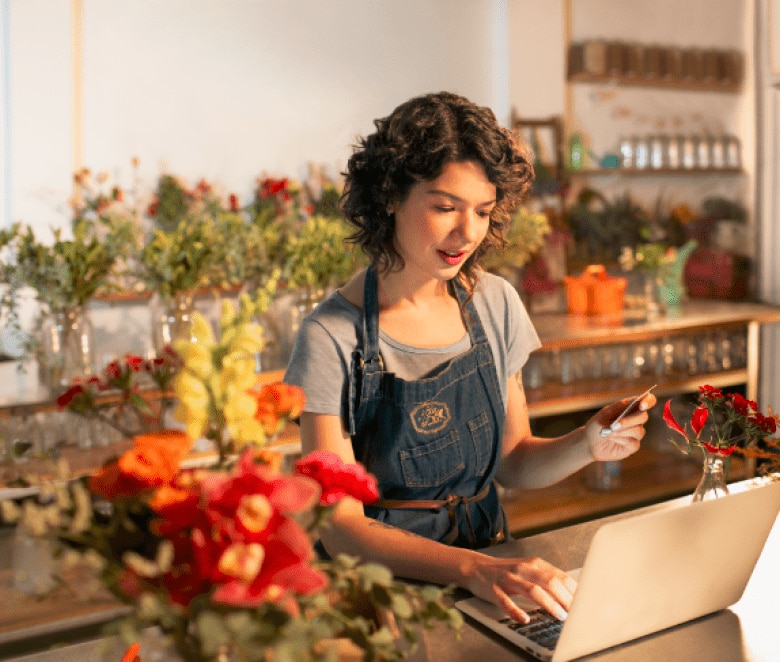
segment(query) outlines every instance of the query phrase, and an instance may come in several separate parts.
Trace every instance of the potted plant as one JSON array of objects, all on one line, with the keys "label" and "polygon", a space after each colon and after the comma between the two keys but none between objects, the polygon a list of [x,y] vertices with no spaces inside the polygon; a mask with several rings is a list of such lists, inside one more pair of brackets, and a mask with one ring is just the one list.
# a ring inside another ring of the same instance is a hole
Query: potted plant
[{"label": "potted plant", "polygon": [[40,308],[37,338],[30,337],[30,348],[36,347],[39,360],[50,384],[56,388],[68,386],[74,377],[91,376],[95,370],[88,303],[95,296],[122,288],[123,267],[133,250],[136,234],[135,217],[124,205],[122,190],[114,186],[106,188],[106,179],[101,179],[102,186],[93,186],[89,169],[83,169],[74,176],[78,192],[70,202],[73,213],[69,236],[60,228],[52,229],[53,241],[47,244],[39,239],[32,227],[17,224],[2,237],[7,255],[4,273],[7,286],[4,301],[14,318],[19,302],[19,292],[24,287],[32,288]]},{"label": "potted plant", "polygon": [[159,297],[159,309],[154,318],[154,344],[158,353],[179,339],[188,337],[193,311],[193,299],[198,290],[239,287],[249,276],[249,248],[256,251],[258,244],[256,238],[249,236],[249,227],[239,208],[236,196],[231,194],[225,203],[209,183],[202,179],[192,190],[172,175],[165,174],[160,177],[154,198],[146,211],[152,225],[140,251],[138,261],[138,277],[145,289]]}]

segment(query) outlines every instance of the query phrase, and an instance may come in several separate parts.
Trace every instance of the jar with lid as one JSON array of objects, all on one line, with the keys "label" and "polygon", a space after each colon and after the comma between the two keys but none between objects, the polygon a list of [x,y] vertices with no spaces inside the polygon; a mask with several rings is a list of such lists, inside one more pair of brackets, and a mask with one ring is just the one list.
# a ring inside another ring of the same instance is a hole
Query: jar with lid
[{"label": "jar with lid", "polygon": [[625,137],[620,139],[619,144],[619,149],[621,161],[621,167],[626,168],[633,168],[635,165],[635,150],[636,138],[632,137]]},{"label": "jar with lid", "polygon": [[721,169],[725,167],[725,137],[715,136],[710,137],[710,162],[712,168]]},{"label": "jar with lid", "polygon": [[667,138],[667,147],[666,145],[667,153],[667,167],[674,169],[679,169],[681,166],[681,144],[683,139],[679,136],[671,136]]},{"label": "jar with lid", "polygon": [[680,136],[678,140],[681,147],[681,164],[684,169],[691,169],[696,167],[697,163],[696,144],[693,136],[687,135],[685,136]]},{"label": "jar with lid", "polygon": [[708,136],[699,136],[695,138],[696,150],[696,167],[703,169],[711,168],[710,153],[710,140]]},{"label": "jar with lid", "polygon": [[642,137],[637,139],[635,143],[634,162],[634,167],[638,169],[646,169],[649,165],[649,144],[646,138]]},{"label": "jar with lid", "polygon": [[667,137],[658,135],[650,136],[650,151],[649,155],[650,167],[654,169],[661,169],[666,167],[666,154],[668,141]]},{"label": "jar with lid", "polygon": [[725,144],[725,153],[724,155],[725,167],[737,169],[741,167],[741,155],[740,140],[735,136],[731,135],[724,138]]}]

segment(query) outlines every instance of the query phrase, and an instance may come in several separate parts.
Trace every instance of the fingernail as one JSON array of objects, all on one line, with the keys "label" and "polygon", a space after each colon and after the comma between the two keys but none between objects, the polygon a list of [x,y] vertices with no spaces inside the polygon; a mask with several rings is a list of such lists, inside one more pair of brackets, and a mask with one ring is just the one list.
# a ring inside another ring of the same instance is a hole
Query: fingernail
[{"label": "fingernail", "polygon": [[558,620],[565,621],[567,617],[568,614],[566,610],[559,606],[556,611],[555,616]]},{"label": "fingernail", "polygon": [[615,421],[610,425],[610,429],[613,431],[619,430],[621,428],[621,424],[619,421]]}]

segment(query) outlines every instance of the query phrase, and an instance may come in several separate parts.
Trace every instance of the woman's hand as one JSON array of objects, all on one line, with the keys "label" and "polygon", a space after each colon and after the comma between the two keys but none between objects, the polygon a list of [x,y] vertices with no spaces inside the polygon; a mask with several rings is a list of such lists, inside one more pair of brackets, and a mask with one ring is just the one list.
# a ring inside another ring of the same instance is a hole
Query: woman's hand
[{"label": "woman's hand", "polygon": [[520,595],[534,601],[555,617],[561,620],[565,619],[577,585],[575,580],[566,573],[539,558],[520,558],[506,559],[480,555],[469,571],[464,586],[475,595],[496,605],[512,619],[525,623],[529,621],[529,615],[513,601],[512,596]]},{"label": "woman's hand", "polygon": [[656,404],[656,397],[651,393],[647,393],[639,402],[637,407],[623,417],[608,434],[602,436],[602,430],[610,430],[610,427],[627,405],[632,401],[630,397],[606,406],[594,415],[585,425],[585,436],[593,457],[597,461],[610,461],[623,459],[639,449],[641,440],[645,434],[644,426],[648,419],[647,411]]}]

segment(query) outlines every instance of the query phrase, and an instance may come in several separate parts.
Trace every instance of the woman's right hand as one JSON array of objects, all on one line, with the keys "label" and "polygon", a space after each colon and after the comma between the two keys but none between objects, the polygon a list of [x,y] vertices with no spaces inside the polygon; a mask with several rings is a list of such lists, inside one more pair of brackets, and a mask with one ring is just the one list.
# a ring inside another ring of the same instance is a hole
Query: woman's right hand
[{"label": "woman's right hand", "polygon": [[529,619],[528,614],[513,601],[512,596],[521,595],[538,604],[552,615],[560,620],[564,620],[570,607],[577,583],[570,575],[538,557],[524,558],[496,558],[480,554],[467,571],[464,586],[475,595],[494,604],[510,617],[525,624]]}]

